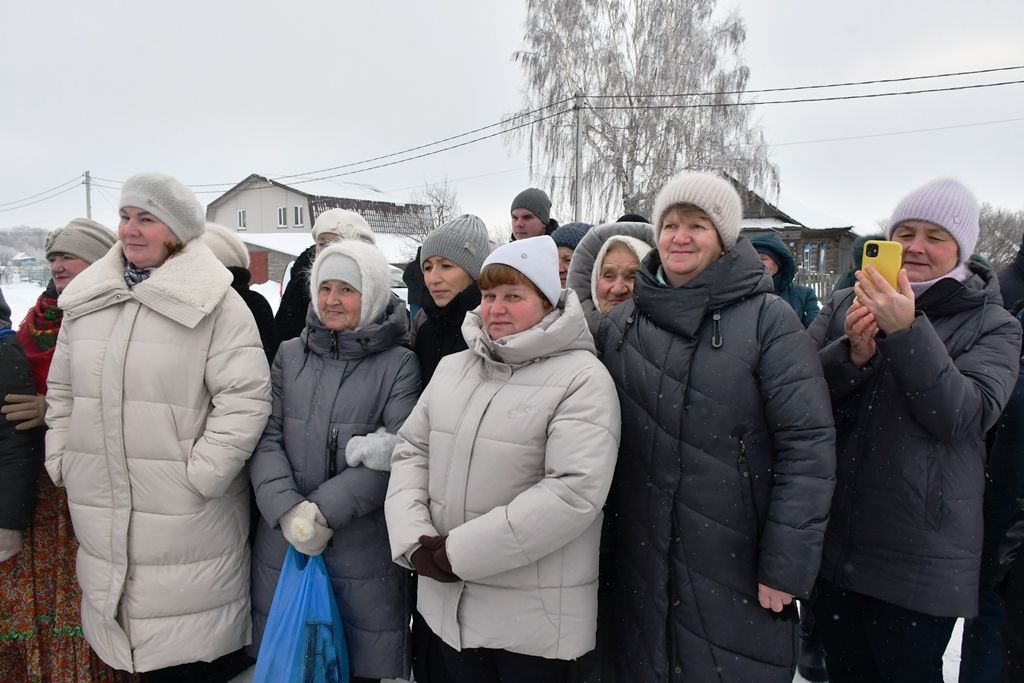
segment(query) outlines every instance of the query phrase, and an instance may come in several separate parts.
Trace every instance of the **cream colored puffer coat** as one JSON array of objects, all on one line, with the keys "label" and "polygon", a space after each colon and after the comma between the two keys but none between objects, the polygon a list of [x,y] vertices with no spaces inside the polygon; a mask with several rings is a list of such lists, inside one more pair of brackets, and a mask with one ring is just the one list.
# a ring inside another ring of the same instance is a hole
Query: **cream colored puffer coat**
[{"label": "cream colored puffer coat", "polygon": [[71,282],[58,301],[65,314],[48,380],[46,467],[55,484],[66,486],[73,525],[79,541],[77,572],[83,595],[81,613],[84,636],[103,661],[118,669],[143,672],[192,661],[208,661],[244,646],[251,640],[248,549],[249,497],[245,467],[270,412],[269,369],[251,312],[230,286],[231,275],[198,239],[154,271],[150,278],[128,290],[123,277],[124,261],[119,243]]},{"label": "cream colored puffer coat", "polygon": [[421,576],[418,585],[418,609],[434,632],[453,648],[492,648],[548,658],[573,659],[595,647],[598,557],[603,508],[614,468],[620,433],[619,405],[613,381],[594,354],[594,344],[575,292],[565,291],[565,310],[555,310],[533,328],[495,342],[482,329],[478,310],[468,314],[462,328],[470,349],[444,358],[399,435],[385,507],[393,558],[406,567],[421,535],[448,534],[447,551],[453,570],[463,581],[444,584]]}]

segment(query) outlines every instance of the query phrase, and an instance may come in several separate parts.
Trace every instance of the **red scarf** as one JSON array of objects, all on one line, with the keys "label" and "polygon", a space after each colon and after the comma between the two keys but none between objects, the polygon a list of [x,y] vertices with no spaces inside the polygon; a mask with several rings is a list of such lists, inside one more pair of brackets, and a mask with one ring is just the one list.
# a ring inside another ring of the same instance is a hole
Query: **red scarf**
[{"label": "red scarf", "polygon": [[17,336],[32,367],[34,379],[38,393],[45,394],[47,389],[47,377],[63,315],[57,304],[56,292],[51,281],[49,287],[40,295],[34,307],[29,311],[18,329]]}]

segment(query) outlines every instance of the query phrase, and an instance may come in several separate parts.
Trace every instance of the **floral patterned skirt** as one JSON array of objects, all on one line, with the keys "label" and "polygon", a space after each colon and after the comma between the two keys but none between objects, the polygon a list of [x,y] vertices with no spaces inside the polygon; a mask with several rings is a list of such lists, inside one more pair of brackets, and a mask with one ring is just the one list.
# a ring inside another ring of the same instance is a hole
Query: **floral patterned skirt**
[{"label": "floral patterned skirt", "polygon": [[43,469],[39,478],[36,505],[32,526],[24,532],[22,551],[0,565],[0,683],[119,683],[137,680],[136,676],[110,668],[96,656],[84,638],[80,622],[80,589],[77,583],[75,570],[78,545],[73,530],[64,489],[56,487]]}]

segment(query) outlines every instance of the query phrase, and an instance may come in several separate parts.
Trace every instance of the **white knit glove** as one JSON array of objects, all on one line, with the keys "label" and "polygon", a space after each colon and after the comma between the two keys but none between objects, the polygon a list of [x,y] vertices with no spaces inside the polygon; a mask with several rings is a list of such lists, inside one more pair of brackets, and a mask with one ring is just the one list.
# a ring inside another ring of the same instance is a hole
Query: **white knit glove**
[{"label": "white knit glove", "polygon": [[370,469],[387,472],[391,472],[391,456],[398,439],[397,435],[388,433],[385,428],[381,427],[373,433],[362,436],[352,436],[347,443],[345,451],[346,463],[351,467],[361,464]]},{"label": "white knit glove", "polygon": [[333,530],[327,525],[327,521],[315,504],[309,501],[303,501],[282,515],[279,521],[282,532],[286,540],[300,552],[309,556],[316,556],[322,553],[333,535]]},{"label": "white knit glove", "polygon": [[4,562],[12,557],[20,551],[22,547],[22,533],[20,530],[0,529],[0,562]]}]

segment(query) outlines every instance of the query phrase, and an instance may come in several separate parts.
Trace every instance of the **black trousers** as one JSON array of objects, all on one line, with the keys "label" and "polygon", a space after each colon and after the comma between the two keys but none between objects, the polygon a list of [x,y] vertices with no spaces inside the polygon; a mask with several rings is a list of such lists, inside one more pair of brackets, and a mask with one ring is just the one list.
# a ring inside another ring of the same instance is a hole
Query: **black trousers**
[{"label": "black trousers", "polygon": [[447,672],[451,679],[457,683],[565,683],[568,672],[568,661],[549,659],[510,652],[505,650],[480,648],[458,651],[448,645],[435,636],[439,644],[438,648],[443,655]]},{"label": "black trousers", "polygon": [[1010,568],[1005,584],[1005,619],[1002,630],[1004,662],[1003,679],[1006,683],[1018,683],[1024,679],[1024,552],[1019,552]]},{"label": "black trousers", "polygon": [[238,675],[254,663],[253,659],[247,655],[243,649],[223,656],[211,662],[193,662],[148,672],[141,674],[139,679],[143,683],[194,683],[200,681],[207,683],[225,683]]},{"label": "black trousers", "polygon": [[942,658],[956,621],[955,617],[937,617],[910,610],[870,597],[838,588],[819,578],[811,602],[815,618],[827,655],[827,667],[830,683],[943,683]]}]

